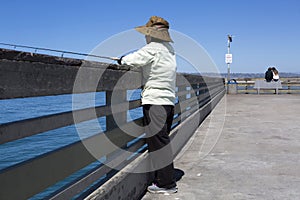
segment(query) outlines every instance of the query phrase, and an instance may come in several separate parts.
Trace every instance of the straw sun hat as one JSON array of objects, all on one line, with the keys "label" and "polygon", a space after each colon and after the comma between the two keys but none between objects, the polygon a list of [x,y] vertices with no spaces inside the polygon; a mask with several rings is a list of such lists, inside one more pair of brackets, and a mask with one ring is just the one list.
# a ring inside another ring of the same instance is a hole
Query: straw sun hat
[{"label": "straw sun hat", "polygon": [[169,42],[173,42],[168,31],[169,27],[169,23],[164,19],[160,17],[156,16],[152,16],[149,20],[146,25],[142,26],[139,26],[135,28],[137,31],[145,35],[150,36],[157,39]]}]

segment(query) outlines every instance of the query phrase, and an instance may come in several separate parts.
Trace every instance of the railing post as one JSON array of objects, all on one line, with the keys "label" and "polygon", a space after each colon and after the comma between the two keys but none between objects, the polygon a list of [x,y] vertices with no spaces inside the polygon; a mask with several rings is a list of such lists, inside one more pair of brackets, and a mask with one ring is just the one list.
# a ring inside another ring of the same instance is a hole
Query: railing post
[{"label": "railing post", "polygon": [[250,78],[246,78],[244,79],[245,81],[246,86],[245,84],[245,91],[246,89],[245,93],[248,94],[248,81],[252,80]]},{"label": "railing post", "polygon": [[[180,110],[179,110],[178,114],[180,118],[180,120],[178,121],[180,124],[183,118],[182,114],[184,114],[182,113],[186,110],[186,106],[184,107],[183,108],[184,104],[183,103],[186,99],[186,95],[182,95],[178,96],[178,102]],[[186,86],[178,86],[178,94],[179,94],[184,91],[186,90]]]},{"label": "railing post", "polygon": [[[112,115],[106,116],[106,131],[109,131],[118,127],[118,125],[122,125],[126,123],[127,121],[127,112],[120,112],[116,113],[112,113]],[[106,105],[109,106],[113,106],[118,104],[123,103],[127,101],[127,91],[125,90],[120,90],[118,91],[114,91],[114,96],[113,100],[112,97],[113,91],[106,91]],[[118,118],[118,124],[116,124],[116,122],[114,118]]]},{"label": "railing post", "polygon": [[290,80],[287,80],[288,88],[288,94],[291,94],[290,89],[291,89],[290,86]]}]

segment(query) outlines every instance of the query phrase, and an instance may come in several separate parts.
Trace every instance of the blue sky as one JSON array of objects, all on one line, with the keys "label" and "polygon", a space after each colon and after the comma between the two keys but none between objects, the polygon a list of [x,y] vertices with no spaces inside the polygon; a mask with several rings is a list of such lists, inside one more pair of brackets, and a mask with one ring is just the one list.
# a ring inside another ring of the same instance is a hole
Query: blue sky
[{"label": "blue sky", "polygon": [[2,16],[0,20],[1,27],[0,42],[17,44],[88,53],[100,43],[110,37],[121,32],[131,29],[136,26],[145,24],[151,15],[162,16],[170,22],[172,29],[183,33],[195,40],[207,51],[216,64],[220,72],[227,72],[227,66],[224,60],[224,56],[227,51],[227,33],[235,36],[231,45],[231,52],[233,56],[233,62],[231,66],[231,72],[255,72],[263,73],[269,65],[276,65],[281,72],[300,72],[300,1],[296,0],[275,1],[271,0],[231,0],[165,1],[120,0],[100,1],[80,1],[46,0],[42,1],[34,0],[23,1],[12,0],[8,1],[1,1],[0,11]]}]

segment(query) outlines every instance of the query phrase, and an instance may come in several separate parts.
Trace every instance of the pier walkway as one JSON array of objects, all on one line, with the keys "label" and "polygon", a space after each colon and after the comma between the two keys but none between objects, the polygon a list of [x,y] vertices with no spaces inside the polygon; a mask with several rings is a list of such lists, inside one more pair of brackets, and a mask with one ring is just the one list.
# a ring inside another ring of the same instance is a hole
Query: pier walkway
[{"label": "pier walkway", "polygon": [[220,199],[224,200],[239,199],[261,199],[265,200],[282,199],[299,199],[300,195],[300,125],[299,121],[300,117],[300,95],[227,95],[221,100],[217,106],[197,130],[194,136],[177,157],[175,161],[175,168],[181,170],[185,173],[178,182],[178,193],[169,195],[146,194],[142,199],[145,200],[201,200]]}]

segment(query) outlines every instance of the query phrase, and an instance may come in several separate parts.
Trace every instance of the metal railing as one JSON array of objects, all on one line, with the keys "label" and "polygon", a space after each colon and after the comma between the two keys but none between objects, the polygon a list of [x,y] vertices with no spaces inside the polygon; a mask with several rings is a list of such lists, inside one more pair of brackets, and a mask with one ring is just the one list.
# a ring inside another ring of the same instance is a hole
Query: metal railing
[{"label": "metal railing", "polygon": [[[282,89],[279,89],[279,94],[300,94],[300,78],[281,78]],[[255,80],[264,80],[261,78],[246,78],[244,79],[236,79],[237,83],[238,90],[237,90],[239,94],[257,94],[257,90],[253,88],[254,86]],[[271,94],[275,92],[271,90],[266,90],[263,92],[267,94],[269,93]]]}]

